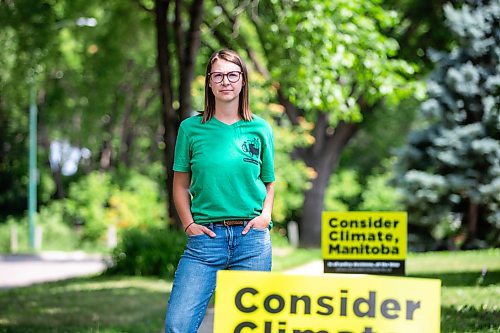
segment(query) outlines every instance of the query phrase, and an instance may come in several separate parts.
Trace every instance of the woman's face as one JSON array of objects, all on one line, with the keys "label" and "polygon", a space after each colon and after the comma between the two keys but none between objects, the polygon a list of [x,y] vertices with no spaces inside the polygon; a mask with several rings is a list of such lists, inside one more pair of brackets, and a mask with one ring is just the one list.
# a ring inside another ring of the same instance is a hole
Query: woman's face
[{"label": "woman's face", "polygon": [[[241,92],[243,85],[243,76],[241,72],[241,68],[237,65],[231,62],[222,59],[218,59],[212,64],[211,71],[211,76],[209,81],[209,85],[215,97],[215,102],[223,102],[227,103],[235,100],[238,101],[240,92]],[[222,81],[218,83],[216,81],[222,77]],[[237,82],[230,82],[235,81]]]}]

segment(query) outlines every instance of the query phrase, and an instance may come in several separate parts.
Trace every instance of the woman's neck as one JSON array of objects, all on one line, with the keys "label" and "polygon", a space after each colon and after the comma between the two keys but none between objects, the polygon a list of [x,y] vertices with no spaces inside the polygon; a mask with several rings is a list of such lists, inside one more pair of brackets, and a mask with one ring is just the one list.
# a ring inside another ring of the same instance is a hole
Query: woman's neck
[{"label": "woman's neck", "polygon": [[234,103],[223,104],[217,103],[215,109],[215,113],[214,115],[218,120],[228,124],[231,124],[236,122],[240,120],[241,118],[238,112],[238,104],[234,105]]}]

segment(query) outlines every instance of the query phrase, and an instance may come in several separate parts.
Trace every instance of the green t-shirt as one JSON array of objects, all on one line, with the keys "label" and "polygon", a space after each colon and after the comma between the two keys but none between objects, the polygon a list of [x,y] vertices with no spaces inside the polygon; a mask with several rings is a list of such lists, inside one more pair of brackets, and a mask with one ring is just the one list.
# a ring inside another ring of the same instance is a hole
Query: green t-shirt
[{"label": "green t-shirt", "polygon": [[265,183],[274,182],[274,146],[272,129],[270,125],[261,118],[254,115],[251,121],[241,120],[231,125],[227,125],[213,117],[205,123],[201,123],[202,117],[198,115],[184,120],[180,125],[176,144],[173,170],[179,172],[191,172],[191,210],[194,220],[200,224],[224,220],[251,219],[260,215],[266,195]]}]

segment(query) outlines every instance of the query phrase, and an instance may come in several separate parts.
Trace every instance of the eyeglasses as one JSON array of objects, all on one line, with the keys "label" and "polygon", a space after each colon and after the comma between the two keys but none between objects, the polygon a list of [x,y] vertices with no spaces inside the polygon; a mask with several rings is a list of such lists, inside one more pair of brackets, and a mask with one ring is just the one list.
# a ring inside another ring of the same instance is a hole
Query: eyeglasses
[{"label": "eyeglasses", "polygon": [[232,83],[235,83],[239,81],[242,72],[238,71],[232,71],[225,74],[220,72],[215,72],[209,73],[210,79],[211,79],[213,83],[221,83],[224,79],[225,76],[227,76],[228,81]]}]

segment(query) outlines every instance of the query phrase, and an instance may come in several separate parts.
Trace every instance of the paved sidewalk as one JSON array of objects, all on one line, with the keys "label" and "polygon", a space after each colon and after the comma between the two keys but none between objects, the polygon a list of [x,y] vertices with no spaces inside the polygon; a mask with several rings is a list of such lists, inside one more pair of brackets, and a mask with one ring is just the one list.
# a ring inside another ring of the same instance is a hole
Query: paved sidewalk
[{"label": "paved sidewalk", "polygon": [[[308,275],[323,274],[323,260],[317,260],[301,266],[287,270],[283,273],[289,274]],[[213,333],[214,308],[208,308],[202,323],[197,333]]]},{"label": "paved sidewalk", "polygon": [[43,252],[43,253],[32,255],[0,255],[0,289],[5,289],[26,286],[37,283],[62,280],[70,278],[96,274],[100,273],[106,269],[106,265],[105,258],[99,255],[89,255],[82,252],[73,252],[69,253],[61,252]]}]

